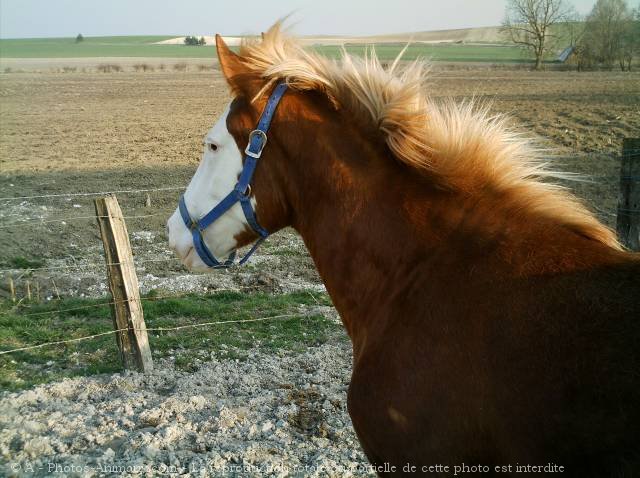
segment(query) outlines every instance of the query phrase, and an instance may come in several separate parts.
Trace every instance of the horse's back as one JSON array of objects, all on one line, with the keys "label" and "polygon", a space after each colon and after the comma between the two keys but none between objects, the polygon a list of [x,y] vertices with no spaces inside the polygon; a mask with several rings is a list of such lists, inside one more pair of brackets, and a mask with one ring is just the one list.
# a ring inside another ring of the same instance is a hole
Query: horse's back
[{"label": "horse's back", "polygon": [[492,366],[496,383],[502,385],[501,393],[496,394],[498,408],[506,410],[512,408],[513,415],[503,423],[502,434],[503,446],[522,453],[529,447],[537,451],[538,459],[557,459],[556,463],[564,464],[573,476],[631,476],[631,471],[640,472],[640,406],[640,263],[637,259],[613,265],[571,273],[533,279],[528,286],[520,289],[520,308],[504,311],[509,319],[502,321],[503,330],[493,329],[494,337],[500,337],[501,341],[495,343]]},{"label": "horse's back", "polygon": [[[409,317],[404,310],[379,339],[373,340],[355,364],[349,408],[365,450],[373,462],[450,463],[474,460],[490,465],[555,463],[564,467],[571,476],[631,476],[630,470],[640,471],[638,448],[640,424],[640,320],[640,261],[633,260],[615,265],[572,273],[495,282],[480,287],[484,290],[475,292],[471,286],[463,297],[446,296],[446,286],[429,293],[425,287],[422,312]],[[405,311],[413,304],[405,300]]]}]

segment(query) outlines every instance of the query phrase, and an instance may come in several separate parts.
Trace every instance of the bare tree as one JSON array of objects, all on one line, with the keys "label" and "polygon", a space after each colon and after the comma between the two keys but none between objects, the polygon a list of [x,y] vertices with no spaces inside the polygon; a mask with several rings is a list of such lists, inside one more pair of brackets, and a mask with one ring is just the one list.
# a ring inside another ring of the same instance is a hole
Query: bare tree
[{"label": "bare tree", "polygon": [[502,26],[502,30],[513,43],[520,45],[530,50],[535,55],[535,70],[542,69],[542,64],[545,54],[551,47],[550,40],[555,36],[552,32],[553,26],[564,21],[566,16],[570,13],[570,9],[565,0],[507,0],[506,13]]},{"label": "bare tree", "polygon": [[601,64],[611,70],[617,60],[620,65],[623,71],[627,64],[630,69],[632,59],[637,46],[636,24],[634,20],[634,12],[630,10],[625,0],[598,0],[586,20],[585,33],[581,42],[585,50],[589,51],[596,62]]},{"label": "bare tree", "polygon": [[621,38],[621,45],[618,57],[619,64],[622,71],[626,70],[631,71],[633,59],[636,55],[640,55],[640,4],[636,9],[629,12],[623,23]]}]

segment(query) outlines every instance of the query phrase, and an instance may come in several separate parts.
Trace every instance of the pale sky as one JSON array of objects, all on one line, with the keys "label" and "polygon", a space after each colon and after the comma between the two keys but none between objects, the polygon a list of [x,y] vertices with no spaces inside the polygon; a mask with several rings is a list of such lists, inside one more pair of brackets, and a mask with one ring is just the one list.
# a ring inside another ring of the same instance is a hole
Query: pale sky
[{"label": "pale sky", "polygon": [[[293,12],[296,33],[304,35],[327,34],[360,35],[409,32],[499,25],[503,17],[505,0],[240,0],[0,0],[0,38],[69,37],[81,33],[86,36],[131,35],[182,35],[189,34],[206,35],[216,33],[231,35],[257,33],[264,30],[278,18]],[[588,12],[596,0],[572,0],[573,4],[581,14]]]}]

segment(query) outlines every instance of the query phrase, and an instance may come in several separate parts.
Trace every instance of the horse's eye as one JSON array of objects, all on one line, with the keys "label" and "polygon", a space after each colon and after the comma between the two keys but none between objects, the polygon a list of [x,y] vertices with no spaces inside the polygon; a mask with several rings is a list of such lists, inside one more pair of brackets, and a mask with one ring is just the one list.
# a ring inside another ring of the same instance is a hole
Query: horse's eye
[{"label": "horse's eye", "polygon": [[218,150],[218,145],[214,143],[209,143],[209,145],[208,146],[210,151],[214,152]]}]

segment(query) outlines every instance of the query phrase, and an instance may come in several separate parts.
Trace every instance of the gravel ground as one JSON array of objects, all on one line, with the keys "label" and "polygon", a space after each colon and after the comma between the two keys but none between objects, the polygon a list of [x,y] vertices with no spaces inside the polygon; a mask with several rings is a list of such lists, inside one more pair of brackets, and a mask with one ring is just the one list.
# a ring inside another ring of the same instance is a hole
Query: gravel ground
[{"label": "gravel ground", "polygon": [[4,394],[0,399],[0,475],[13,476],[122,476],[368,476],[367,461],[360,448],[346,409],[346,395],[351,369],[350,343],[338,341],[307,350],[304,354],[266,354],[255,349],[244,362],[224,356],[210,357],[194,374],[175,370],[171,359],[156,363],[156,371],[147,375],[131,373],[64,380],[18,393]]}]

